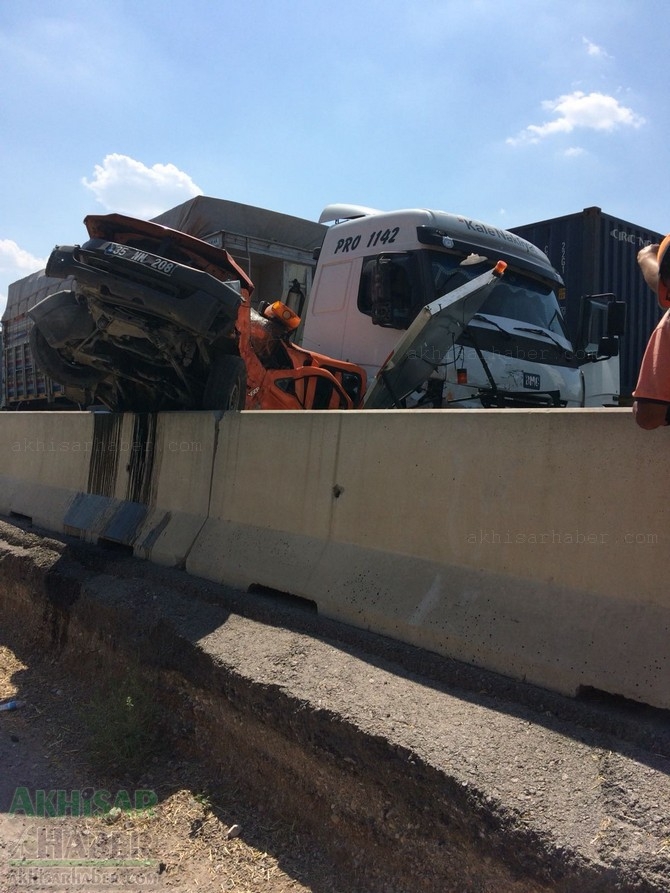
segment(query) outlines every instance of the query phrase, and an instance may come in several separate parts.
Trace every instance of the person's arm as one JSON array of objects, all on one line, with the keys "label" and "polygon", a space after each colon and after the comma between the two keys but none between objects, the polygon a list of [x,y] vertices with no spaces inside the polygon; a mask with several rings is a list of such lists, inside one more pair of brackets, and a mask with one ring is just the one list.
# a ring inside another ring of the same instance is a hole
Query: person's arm
[{"label": "person's arm", "polygon": [[653,244],[644,247],[638,253],[637,260],[646,283],[656,294],[658,290],[659,276],[659,266],[657,257],[659,248],[659,244]]},{"label": "person's arm", "polygon": [[670,404],[670,311],[667,311],[650,336],[642,361],[636,387],[633,393],[634,400],[633,412],[636,424],[647,431],[669,424],[666,418]]}]

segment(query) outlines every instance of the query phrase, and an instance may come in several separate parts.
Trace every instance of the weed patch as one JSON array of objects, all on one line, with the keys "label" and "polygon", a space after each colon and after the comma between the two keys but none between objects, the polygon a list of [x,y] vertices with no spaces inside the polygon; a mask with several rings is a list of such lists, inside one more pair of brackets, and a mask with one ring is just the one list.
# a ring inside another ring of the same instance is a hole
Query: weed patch
[{"label": "weed patch", "polygon": [[83,717],[84,723],[88,730],[88,749],[91,760],[99,768],[136,776],[141,774],[151,760],[163,751],[165,738],[165,721],[162,709],[152,696],[149,688],[133,670],[120,679],[109,681],[97,691],[86,707]]}]

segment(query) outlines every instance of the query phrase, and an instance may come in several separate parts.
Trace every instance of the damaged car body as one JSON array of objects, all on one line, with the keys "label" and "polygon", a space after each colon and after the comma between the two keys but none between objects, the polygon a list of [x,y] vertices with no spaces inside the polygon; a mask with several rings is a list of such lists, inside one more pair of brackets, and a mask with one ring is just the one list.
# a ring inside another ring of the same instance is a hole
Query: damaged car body
[{"label": "damaged car body", "polygon": [[90,239],[81,245],[55,247],[48,261],[46,275],[64,280],[64,289],[48,296],[28,312],[34,324],[29,341],[38,364],[65,388],[68,398],[79,405],[99,404],[113,411],[156,411],[194,409],[351,409],[360,406],[367,386],[363,368],[304,350],[289,340],[300,319],[280,302],[252,309],[253,282],[227,251],[189,235],[157,224],[117,214],[87,216],[84,220]]}]

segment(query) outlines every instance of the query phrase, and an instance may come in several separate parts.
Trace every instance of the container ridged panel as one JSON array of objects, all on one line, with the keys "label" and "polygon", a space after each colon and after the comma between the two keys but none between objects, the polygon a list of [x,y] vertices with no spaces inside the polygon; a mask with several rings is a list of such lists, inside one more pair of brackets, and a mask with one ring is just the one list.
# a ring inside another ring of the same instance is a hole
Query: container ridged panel
[{"label": "container ridged panel", "polygon": [[580,299],[583,295],[611,293],[628,304],[627,331],[621,343],[621,390],[623,395],[629,395],[635,386],[640,363],[648,338],[660,316],[656,299],[644,281],[637,265],[637,252],[645,245],[660,241],[662,234],[603,213],[599,208],[592,207],[575,214],[517,227],[511,230],[544,250],[553,265],[565,279],[565,299],[561,302],[571,334],[575,336],[579,320]]}]

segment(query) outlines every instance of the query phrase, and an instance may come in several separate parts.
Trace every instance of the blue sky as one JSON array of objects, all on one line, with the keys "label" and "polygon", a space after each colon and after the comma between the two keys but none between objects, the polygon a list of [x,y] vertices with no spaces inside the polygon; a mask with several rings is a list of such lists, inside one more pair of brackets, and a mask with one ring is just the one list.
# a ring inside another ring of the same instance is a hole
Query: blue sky
[{"label": "blue sky", "polygon": [[312,219],[330,202],[350,202],[379,208],[432,207],[511,227],[598,206],[608,213],[653,230],[670,231],[669,178],[664,170],[669,106],[665,65],[670,6],[665,0],[584,0],[580,3],[533,0],[340,0],[336,3],[302,0],[190,0],[189,4],[139,0],[92,3],[88,0],[0,0],[0,312],[4,308],[8,283],[41,268],[54,245],[85,241],[84,215],[117,211],[147,218],[201,193]]}]

